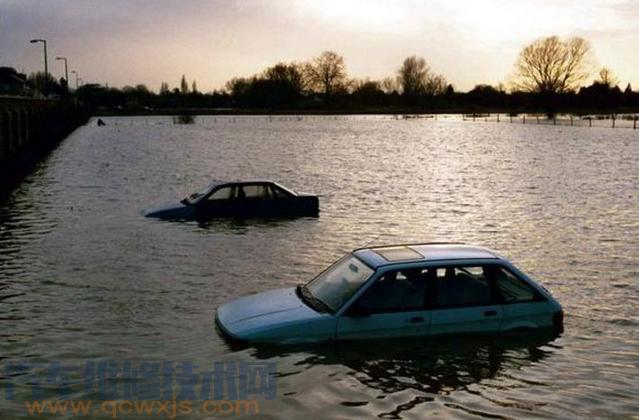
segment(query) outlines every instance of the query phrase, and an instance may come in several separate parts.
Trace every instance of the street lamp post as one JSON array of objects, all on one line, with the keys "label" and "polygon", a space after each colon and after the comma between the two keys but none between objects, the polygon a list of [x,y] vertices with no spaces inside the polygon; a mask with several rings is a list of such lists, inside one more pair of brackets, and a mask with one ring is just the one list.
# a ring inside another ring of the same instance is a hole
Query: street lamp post
[{"label": "street lamp post", "polygon": [[64,61],[65,77],[65,81],[67,85],[67,91],[69,88],[68,69],[68,61],[66,57],[56,57],[56,60],[62,60]]},{"label": "street lamp post", "polygon": [[29,43],[39,43],[39,42],[43,43],[44,57],[44,73],[45,78],[44,83],[44,87],[45,91],[47,90],[48,78],[48,69],[47,48],[47,41],[44,39],[33,39],[29,41],[31,42]]},{"label": "street lamp post", "polygon": [[75,87],[77,91],[78,88],[78,72],[74,70],[72,70],[71,73],[75,75]]}]

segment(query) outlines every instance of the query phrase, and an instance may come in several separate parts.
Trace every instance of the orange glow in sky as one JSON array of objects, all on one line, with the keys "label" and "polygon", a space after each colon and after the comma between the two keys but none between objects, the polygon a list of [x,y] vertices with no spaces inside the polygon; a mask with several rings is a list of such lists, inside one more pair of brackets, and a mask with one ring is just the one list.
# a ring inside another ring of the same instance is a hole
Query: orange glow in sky
[{"label": "orange glow in sky", "polygon": [[46,38],[49,43],[51,72],[60,78],[62,67],[52,57],[63,55],[69,57],[69,65],[80,73],[84,81],[120,86],[143,83],[155,91],[163,80],[176,87],[183,73],[205,91],[222,88],[227,80],[235,76],[248,76],[280,61],[305,61],[325,50],[333,50],[343,55],[350,76],[378,79],[394,75],[404,57],[415,54],[425,57],[434,71],[442,74],[459,90],[467,90],[479,83],[508,82],[516,56],[523,46],[537,38],[551,35],[584,37],[591,42],[594,54],[593,71],[602,66],[611,68],[624,88],[629,81],[636,90],[639,86],[639,8],[634,0],[476,0],[472,1],[450,0],[271,0],[181,0],[0,0],[0,65],[11,66],[28,73],[42,68],[41,50],[28,42],[32,37]]}]

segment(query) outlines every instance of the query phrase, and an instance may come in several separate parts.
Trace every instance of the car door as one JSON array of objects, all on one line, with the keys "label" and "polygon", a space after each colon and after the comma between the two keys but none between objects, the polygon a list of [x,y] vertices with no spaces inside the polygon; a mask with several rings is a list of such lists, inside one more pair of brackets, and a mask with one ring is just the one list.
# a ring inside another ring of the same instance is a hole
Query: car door
[{"label": "car door", "polygon": [[244,216],[267,216],[271,214],[272,210],[269,204],[270,200],[270,192],[266,184],[243,184],[238,192],[239,200],[239,212]]},{"label": "car door", "polygon": [[502,308],[497,299],[493,284],[484,267],[478,266],[450,266],[437,268],[433,281],[433,291],[430,303],[432,310],[430,330],[430,334],[481,333],[499,331],[503,317]]},{"label": "car door", "polygon": [[422,269],[405,269],[387,271],[379,275],[363,294],[338,318],[336,330],[337,339],[357,339],[380,338],[408,336],[422,336],[428,334],[430,319],[430,311],[425,310],[425,302],[426,280]]},{"label": "car door", "polygon": [[200,217],[232,216],[235,211],[237,205],[236,200],[236,186],[223,186],[214,190],[207,196],[197,203],[196,210],[199,218]]},{"label": "car door", "polygon": [[273,210],[279,214],[285,214],[294,213],[296,204],[295,199],[291,194],[275,185],[270,185],[270,191],[272,199],[271,203]]}]

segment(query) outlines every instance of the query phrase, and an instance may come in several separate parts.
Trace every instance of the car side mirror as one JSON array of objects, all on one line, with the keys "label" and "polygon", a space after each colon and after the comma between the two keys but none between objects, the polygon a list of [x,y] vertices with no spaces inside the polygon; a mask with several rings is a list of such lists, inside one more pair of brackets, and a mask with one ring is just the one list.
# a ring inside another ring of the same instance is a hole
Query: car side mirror
[{"label": "car side mirror", "polygon": [[350,307],[346,314],[347,314],[348,317],[355,318],[361,318],[370,316],[370,311],[366,308],[357,305],[353,305],[355,306]]}]

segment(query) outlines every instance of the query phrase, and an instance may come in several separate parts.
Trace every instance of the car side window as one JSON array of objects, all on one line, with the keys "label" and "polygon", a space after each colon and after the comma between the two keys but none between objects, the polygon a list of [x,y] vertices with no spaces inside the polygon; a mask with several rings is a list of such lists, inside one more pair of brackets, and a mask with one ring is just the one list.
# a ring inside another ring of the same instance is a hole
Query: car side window
[{"label": "car side window", "polygon": [[412,311],[424,309],[426,285],[426,269],[406,269],[386,272],[376,280],[357,302],[356,305],[358,309],[362,309],[369,313],[382,313]]},{"label": "car side window", "polygon": [[502,267],[495,267],[495,278],[498,291],[501,296],[504,303],[532,302],[538,299],[538,293],[530,286],[509,271]]},{"label": "car side window", "polygon": [[263,196],[261,198],[270,200],[275,198],[275,197],[271,189],[268,185],[263,185],[262,188]]},{"label": "car side window", "polygon": [[447,308],[469,306],[491,305],[492,301],[492,296],[490,284],[486,273],[483,267],[479,266],[473,267],[463,267],[445,267],[437,269],[435,281],[435,294],[433,304],[434,308]]},{"label": "car side window", "polygon": [[244,185],[243,187],[244,197],[250,199],[266,199],[270,197],[270,194],[266,185]]},{"label": "car side window", "polygon": [[270,188],[274,197],[274,198],[281,199],[285,198],[289,196],[285,191],[280,188],[276,187],[278,186],[271,185]]},{"label": "car side window", "polygon": [[223,187],[213,192],[208,198],[209,201],[212,201],[229,199],[233,198],[234,194],[234,187]]}]

